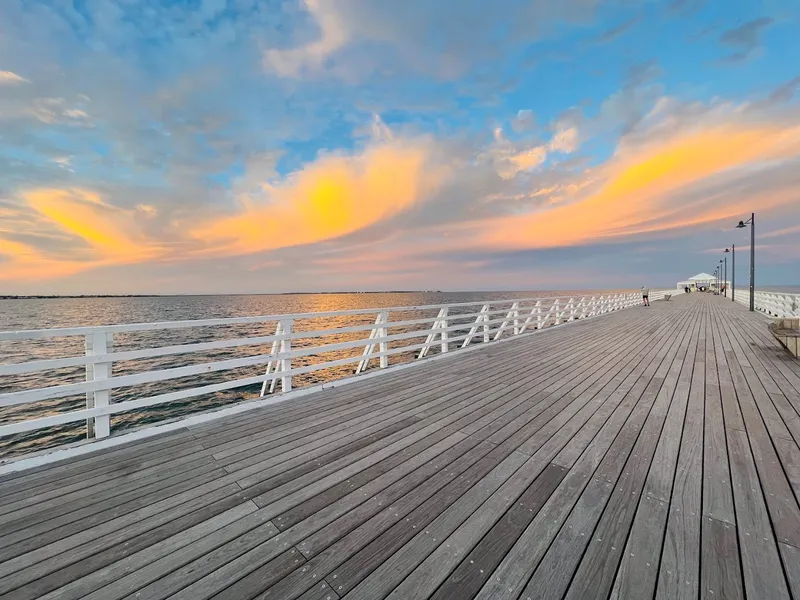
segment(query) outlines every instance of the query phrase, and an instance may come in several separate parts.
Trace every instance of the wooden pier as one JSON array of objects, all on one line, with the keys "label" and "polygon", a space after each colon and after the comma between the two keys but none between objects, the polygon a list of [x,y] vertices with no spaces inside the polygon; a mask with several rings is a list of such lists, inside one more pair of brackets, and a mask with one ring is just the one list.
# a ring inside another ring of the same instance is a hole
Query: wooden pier
[{"label": "wooden pier", "polygon": [[157,437],[0,478],[0,599],[280,600],[465,599],[800,599],[800,363],[783,350],[767,329],[766,319],[727,299],[698,293],[560,326],[473,351]]}]

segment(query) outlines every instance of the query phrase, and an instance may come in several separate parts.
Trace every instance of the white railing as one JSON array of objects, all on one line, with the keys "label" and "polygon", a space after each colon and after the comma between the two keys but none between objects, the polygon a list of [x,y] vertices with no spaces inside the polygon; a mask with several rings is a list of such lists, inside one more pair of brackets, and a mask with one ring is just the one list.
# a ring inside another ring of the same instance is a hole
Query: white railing
[{"label": "white railing", "polygon": [[[111,415],[247,386],[261,385],[261,397],[276,391],[278,382],[283,393],[292,391],[293,377],[342,365],[355,365],[355,375],[362,373],[376,360],[382,370],[390,366],[390,358],[414,353],[413,358],[422,359],[433,350],[446,354],[468,346],[475,341],[485,343],[607,313],[641,304],[639,292],[593,296],[537,298],[442,305],[261,316],[153,323],[0,332],[0,343],[26,340],[47,343],[54,338],[83,337],[85,352],[80,355],[0,365],[0,384],[5,377],[85,366],[85,381],[0,393],[0,408],[86,395],[85,408],[0,424],[0,437],[86,420],[88,437],[106,438],[111,432]],[[147,335],[152,331],[162,334],[157,340],[169,339],[169,330],[239,325],[266,326],[271,323],[275,330],[268,335],[114,351],[115,337],[136,332]],[[271,343],[271,352],[116,376],[112,373],[116,363],[159,357],[254,347]],[[266,364],[264,373],[180,389],[177,381],[170,391],[124,401],[112,402],[112,391],[161,382]],[[332,317],[372,318],[374,323],[306,331],[295,324],[308,320]],[[309,345],[308,340],[369,332],[368,337],[349,341]],[[342,358],[310,363],[321,354],[349,350],[355,354]],[[436,315],[410,319],[391,320],[393,315],[435,311]],[[674,291],[654,291],[650,299],[657,300]]]},{"label": "white railing", "polygon": [[[778,317],[796,317],[800,316],[800,294],[792,293],[782,293],[768,292],[756,290],[755,297],[754,308],[759,311],[771,316]],[[735,298],[736,302],[749,307],[750,297],[749,289],[739,290],[735,290]]]}]

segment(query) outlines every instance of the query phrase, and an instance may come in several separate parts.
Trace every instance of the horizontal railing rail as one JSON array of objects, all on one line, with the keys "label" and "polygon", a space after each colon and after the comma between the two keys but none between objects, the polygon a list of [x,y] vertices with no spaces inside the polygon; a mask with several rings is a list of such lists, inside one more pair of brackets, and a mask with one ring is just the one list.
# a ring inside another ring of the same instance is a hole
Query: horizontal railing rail
[{"label": "horizontal railing rail", "polygon": [[[789,293],[769,292],[756,290],[754,300],[754,308],[761,312],[774,317],[796,317],[800,316],[800,294],[796,293]],[[750,294],[749,290],[737,290],[735,292],[735,301],[749,307],[750,299]]]},{"label": "horizontal railing rail", "polygon": [[[248,386],[261,385],[260,397],[279,391],[285,393],[293,390],[293,377],[353,364],[355,376],[365,372],[375,360],[381,370],[390,367],[390,358],[402,355],[421,360],[432,352],[449,353],[478,342],[485,343],[611,312],[642,303],[640,292],[577,297],[561,296],[403,307],[379,308],[183,321],[0,332],[0,342],[31,340],[44,343],[53,338],[83,338],[83,354],[0,365],[0,378],[64,369],[85,368],[85,381],[16,390],[0,394],[0,409],[85,395],[85,407],[26,419],[7,419],[0,427],[0,437],[86,420],[87,437],[107,437],[111,432],[111,415]],[[247,325],[259,327],[271,325],[275,332],[261,335],[114,351],[115,335],[161,333],[171,330]],[[270,351],[245,356],[117,375],[113,374],[114,364],[178,355],[203,357],[203,353],[270,345]],[[265,369],[262,373],[203,384],[152,393],[151,384],[259,366]],[[372,323],[304,330],[296,325],[311,320],[343,317],[375,319]],[[146,388],[143,397],[114,402],[113,391],[140,387]],[[650,299],[658,300],[681,291],[653,290]],[[353,354],[325,361],[320,355],[349,352]],[[343,336],[368,332],[368,337],[338,341]],[[329,337],[334,341],[308,345],[312,340]],[[298,358],[311,363],[300,365]]]}]

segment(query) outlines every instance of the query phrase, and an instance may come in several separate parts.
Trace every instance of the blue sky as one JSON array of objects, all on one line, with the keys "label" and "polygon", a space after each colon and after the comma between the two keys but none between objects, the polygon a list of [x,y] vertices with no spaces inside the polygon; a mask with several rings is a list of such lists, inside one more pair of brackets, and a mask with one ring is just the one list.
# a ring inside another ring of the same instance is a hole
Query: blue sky
[{"label": "blue sky", "polygon": [[730,226],[752,210],[759,212],[759,280],[765,284],[800,283],[800,66],[800,6],[789,0],[683,0],[603,2],[599,0],[408,0],[403,3],[380,0],[5,0],[0,6],[0,293],[190,293],[397,289],[536,289],[666,285],[712,267],[724,246],[748,239]]}]

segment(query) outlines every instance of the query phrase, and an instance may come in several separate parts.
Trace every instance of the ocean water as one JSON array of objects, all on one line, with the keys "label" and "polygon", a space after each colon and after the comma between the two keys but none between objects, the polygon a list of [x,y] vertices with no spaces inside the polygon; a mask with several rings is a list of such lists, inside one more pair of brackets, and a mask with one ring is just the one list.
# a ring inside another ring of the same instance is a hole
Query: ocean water
[{"label": "ocean water", "polygon": [[[533,292],[467,293],[443,293],[439,292],[200,296],[38,299],[0,300],[0,331],[217,318],[457,303],[536,297],[599,295],[618,291],[556,291]],[[179,329],[115,335],[114,346],[115,351],[274,334],[275,323]],[[260,384],[205,395],[112,416],[112,432],[215,408],[260,396]],[[112,375],[117,376],[267,353],[272,349],[266,344],[114,363]],[[111,402],[144,398],[161,393],[263,374],[267,364],[118,389],[111,391]],[[77,337],[0,342],[0,364],[83,355],[84,339]],[[71,424],[0,438],[0,457],[8,457],[77,441],[86,438],[85,422]],[[0,378],[0,393],[85,381],[85,370],[82,366]],[[86,400],[83,395],[38,402],[0,409],[0,422],[5,423],[42,417],[84,408]],[[298,320],[294,326],[298,332],[373,323],[374,314]],[[298,388],[352,375],[357,363],[353,363],[293,377],[293,387]],[[293,360],[293,366],[304,366],[361,354],[363,347],[324,353]],[[354,332],[294,342],[295,347],[314,346],[366,338],[369,332]],[[392,313],[391,319],[399,321],[436,315],[436,310]],[[414,352],[390,356],[390,365],[414,360]],[[389,346],[398,347],[424,341],[424,332],[420,339],[402,340]],[[401,333],[403,328],[390,328],[389,334]],[[464,311],[476,312],[474,307]]]}]

